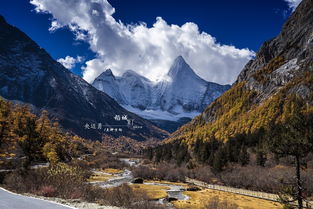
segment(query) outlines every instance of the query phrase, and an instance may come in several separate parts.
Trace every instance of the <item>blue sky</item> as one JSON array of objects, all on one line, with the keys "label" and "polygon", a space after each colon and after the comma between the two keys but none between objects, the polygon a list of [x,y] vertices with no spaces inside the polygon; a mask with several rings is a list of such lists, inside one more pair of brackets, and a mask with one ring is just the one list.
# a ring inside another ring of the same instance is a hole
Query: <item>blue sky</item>
[{"label": "blue sky", "polygon": [[[195,0],[191,1],[179,0],[160,0],[156,1],[138,0],[127,1],[121,0],[109,0],[110,5],[115,8],[115,12],[112,16],[116,21],[120,21],[127,25],[132,25],[144,22],[147,28],[151,28],[156,21],[156,17],[161,17],[169,25],[173,24],[181,26],[187,22],[194,22],[198,27],[200,32],[205,32],[216,39],[216,44],[232,45],[239,49],[246,48],[256,52],[262,43],[278,34],[282,25],[292,11],[284,0],[239,0],[235,1],[223,0]],[[39,14],[34,10],[35,6],[30,4],[28,0],[1,0],[0,14],[4,16],[9,23],[16,26],[22,30],[42,47],[46,49],[55,59],[63,58],[67,56],[75,57],[80,56],[86,61],[99,57],[97,54],[102,50],[97,48],[90,49],[90,42],[81,40],[75,40],[75,34],[66,27],[61,28],[52,32],[48,30],[51,24],[52,14],[57,15],[51,10],[47,9],[46,14]],[[82,62],[76,65],[72,70],[76,74],[82,75],[81,67],[86,64]],[[118,69],[126,65],[118,64],[116,68],[118,73]],[[211,74],[203,74],[209,81]],[[105,69],[95,71],[93,68],[93,73],[99,73]],[[87,67],[99,66],[93,63]],[[103,62],[107,65],[110,59]],[[146,72],[137,70],[142,74]],[[66,8],[59,8],[62,9],[66,12]],[[195,59],[189,58],[190,62]],[[103,48],[108,47],[104,44]],[[101,58],[101,64],[104,58]],[[201,69],[198,73],[201,75]],[[225,83],[229,82],[225,79]]]}]

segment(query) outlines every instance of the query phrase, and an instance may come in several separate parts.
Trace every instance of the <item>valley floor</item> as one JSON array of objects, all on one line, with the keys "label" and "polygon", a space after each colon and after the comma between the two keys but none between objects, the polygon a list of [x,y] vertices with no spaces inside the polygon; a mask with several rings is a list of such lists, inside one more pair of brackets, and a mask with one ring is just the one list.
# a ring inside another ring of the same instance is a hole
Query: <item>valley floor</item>
[{"label": "valley floor", "polygon": [[[43,197],[39,197],[41,198],[79,209],[100,209],[123,208],[137,208],[133,206],[119,205],[121,200],[127,202],[122,204],[132,204],[132,201],[143,201],[127,195],[131,193],[143,198],[148,208],[151,203],[153,209],[170,208],[185,209],[220,208],[208,206],[211,205],[229,205],[225,208],[240,209],[278,209],[283,207],[277,200],[278,196],[273,194],[212,184],[208,184],[204,182],[186,177],[185,180],[158,180],[151,178],[137,178],[136,169],[143,165],[150,166],[150,169],[155,169],[153,165],[141,158],[132,158],[126,155],[117,156],[111,153],[108,158],[101,155],[96,156],[90,155],[86,155],[77,159],[77,164],[82,163],[81,166],[88,165],[87,169],[92,173],[84,184],[91,185],[95,190],[89,190],[96,193],[102,192],[106,193],[101,196],[95,196],[107,198],[101,201],[97,200],[88,201],[88,199],[75,198]],[[23,204],[27,207],[35,203],[39,199],[28,199],[29,197],[19,195],[18,198],[27,199]],[[1,208],[6,208],[5,203],[13,198],[1,195],[0,200],[0,204]],[[48,169],[48,167],[40,168],[32,169],[41,173],[40,169]],[[171,173],[170,169],[164,172]],[[61,208],[66,206],[57,205]],[[11,201],[17,203],[20,201]],[[116,207],[107,205],[115,205]],[[179,173],[174,174],[179,176]],[[108,199],[107,195],[111,196]]]},{"label": "valley floor", "polygon": [[[148,180],[144,180],[143,184],[135,184],[131,183],[134,178],[131,175],[127,170],[125,171],[109,173],[96,171],[91,178],[97,184],[106,187],[110,187],[117,186],[121,183],[128,183],[135,191],[143,191],[151,200],[155,200],[169,207],[174,207],[180,209],[198,209],[205,208],[208,200],[228,201],[228,202],[237,206],[237,208],[262,209],[278,209],[282,208],[281,204],[276,201],[278,196],[273,194],[257,192],[249,190],[245,190],[229,187],[214,185],[214,189],[208,189],[209,186],[203,182],[187,178],[185,182],[176,182]],[[187,191],[187,189],[195,186],[199,187],[199,191]],[[177,199],[169,203],[167,198],[173,198]],[[125,182],[125,177],[121,178],[126,172],[128,181]],[[136,162],[135,167],[140,160],[137,159],[130,162]],[[113,180],[114,184],[111,184]],[[225,191],[218,191],[223,190]]]},{"label": "valley floor", "polygon": [[227,201],[238,206],[238,208],[265,209],[281,209],[282,207],[280,203],[252,197],[237,194],[233,193],[214,190],[208,189],[203,189],[203,190],[195,192],[189,191],[184,192],[184,194],[188,195],[191,199],[184,201],[176,201],[173,203],[176,208],[181,209],[200,209],[205,208],[205,202],[210,199],[219,199],[219,201]]}]

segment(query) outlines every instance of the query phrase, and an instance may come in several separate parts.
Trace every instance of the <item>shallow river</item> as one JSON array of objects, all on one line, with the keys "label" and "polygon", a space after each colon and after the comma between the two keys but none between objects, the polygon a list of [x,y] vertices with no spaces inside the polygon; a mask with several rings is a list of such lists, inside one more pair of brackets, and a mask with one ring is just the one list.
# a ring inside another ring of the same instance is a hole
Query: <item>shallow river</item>
[{"label": "shallow river", "polygon": [[[131,171],[127,169],[126,168],[123,172],[123,173],[113,175],[116,177],[110,179],[107,181],[100,182],[94,183],[104,188],[116,187],[121,185],[125,183],[132,184],[131,182],[135,179],[134,178]],[[167,183],[155,183],[151,182],[147,183],[144,182],[143,184],[148,185],[155,185],[164,186],[168,187],[167,193],[169,198],[174,198],[178,200],[186,200],[190,198],[188,196],[183,194],[184,188],[183,186]],[[132,167],[132,166],[136,167],[140,165],[141,161],[138,159],[121,158],[120,160],[123,161]],[[160,199],[159,202],[164,204],[167,203],[166,199]]]}]

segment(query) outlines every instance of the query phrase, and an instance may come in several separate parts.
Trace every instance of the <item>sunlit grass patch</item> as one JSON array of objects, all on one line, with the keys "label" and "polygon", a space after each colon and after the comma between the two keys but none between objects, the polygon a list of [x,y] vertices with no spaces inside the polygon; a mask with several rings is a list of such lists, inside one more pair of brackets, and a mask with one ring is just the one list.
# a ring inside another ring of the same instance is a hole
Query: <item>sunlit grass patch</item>
[{"label": "sunlit grass patch", "polygon": [[88,182],[100,182],[107,181],[112,178],[114,177],[114,176],[102,173],[96,173],[92,175],[88,180]]},{"label": "sunlit grass patch", "polygon": [[190,208],[195,209],[199,209],[204,208],[207,203],[212,199],[217,196],[221,201],[225,201],[225,200],[231,203],[238,205],[238,208],[243,209],[247,208],[260,209],[282,209],[282,207],[279,203],[251,197],[236,194],[225,192],[207,189],[205,189],[205,190],[193,192],[189,191],[184,192],[184,194],[189,196],[191,198],[187,200],[183,200],[175,201],[173,202],[174,206],[179,209],[186,209]]},{"label": "sunlit grass patch", "polygon": [[109,168],[105,168],[107,169],[103,169],[103,172],[111,174],[118,174],[123,172],[123,171],[119,169]]},{"label": "sunlit grass patch", "polygon": [[148,183],[152,183],[163,184],[168,184],[173,185],[182,186],[186,188],[188,187],[188,184],[180,182],[173,182],[162,180],[148,180],[144,182]]},{"label": "sunlit grass patch", "polygon": [[167,193],[166,190],[170,188],[169,187],[156,185],[152,185],[138,184],[133,184],[129,186],[136,192],[136,191],[145,193],[148,197],[150,199],[159,199],[167,197]]}]

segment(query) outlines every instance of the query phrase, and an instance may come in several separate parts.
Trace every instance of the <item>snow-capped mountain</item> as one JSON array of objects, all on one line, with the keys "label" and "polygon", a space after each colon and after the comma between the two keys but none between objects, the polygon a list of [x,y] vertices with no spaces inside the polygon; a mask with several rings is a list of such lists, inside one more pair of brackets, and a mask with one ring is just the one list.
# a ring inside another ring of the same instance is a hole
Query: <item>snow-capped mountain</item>
[{"label": "snow-capped mountain", "polygon": [[[48,110],[50,117],[57,118],[60,124],[65,130],[90,139],[97,139],[101,140],[104,135],[110,135],[116,137],[123,136],[130,137],[141,141],[154,138],[161,139],[167,136],[168,133],[160,129],[150,122],[126,110],[104,92],[98,90],[84,80],[80,77],[72,73],[51,57],[45,50],[41,48],[25,34],[17,28],[8,24],[0,14],[0,96],[4,97],[5,99],[32,105],[35,111],[39,111],[43,109]],[[116,89],[119,84],[115,83],[113,74],[108,71],[102,76],[103,90],[108,92],[118,101],[123,98]],[[132,120],[132,124],[140,128],[136,129],[124,121],[114,120],[116,115],[126,117]],[[99,128],[99,124],[104,127],[111,128],[110,132],[104,132],[104,128]],[[86,128],[86,124],[90,124],[97,125],[97,128]],[[118,133],[116,127],[123,127]],[[115,127],[114,132],[112,127]]]},{"label": "snow-capped mountain", "polygon": [[206,81],[199,77],[193,70],[185,61],[182,56],[178,56],[175,60],[170,69],[167,75],[169,78],[169,80],[163,81],[157,85],[157,92],[160,92],[160,95],[158,103],[162,110],[165,110],[171,113],[176,114],[192,112],[200,112],[210,104],[214,100],[227,90],[231,86],[227,85],[221,85],[214,83]]},{"label": "snow-capped mountain", "polygon": [[156,119],[176,121],[183,117],[192,118],[201,112],[213,101],[231,87],[228,85],[222,85],[206,81],[199,77],[185,61],[183,57],[179,56],[174,61],[167,75],[167,79],[159,82],[155,83],[131,70],[126,71],[121,77],[115,76],[109,68],[93,81],[93,86],[109,95],[128,110],[148,119]]}]

